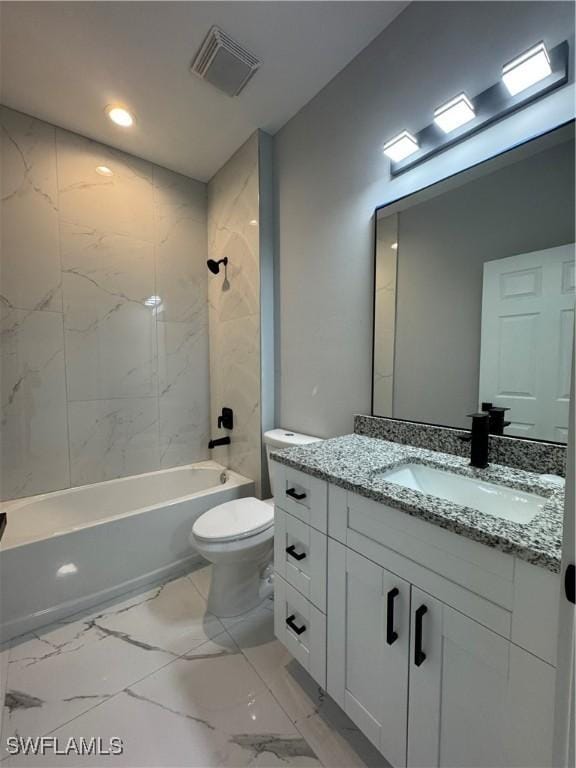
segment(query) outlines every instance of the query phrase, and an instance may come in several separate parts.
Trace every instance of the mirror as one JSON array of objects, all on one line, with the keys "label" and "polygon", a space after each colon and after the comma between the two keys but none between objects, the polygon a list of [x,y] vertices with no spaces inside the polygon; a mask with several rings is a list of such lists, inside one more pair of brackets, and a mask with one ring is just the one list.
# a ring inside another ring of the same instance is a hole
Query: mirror
[{"label": "mirror", "polygon": [[505,435],[566,443],[574,326],[575,284],[575,181],[574,124],[573,122],[376,211],[374,300],[373,415],[469,429],[469,414],[489,405],[505,409]]}]

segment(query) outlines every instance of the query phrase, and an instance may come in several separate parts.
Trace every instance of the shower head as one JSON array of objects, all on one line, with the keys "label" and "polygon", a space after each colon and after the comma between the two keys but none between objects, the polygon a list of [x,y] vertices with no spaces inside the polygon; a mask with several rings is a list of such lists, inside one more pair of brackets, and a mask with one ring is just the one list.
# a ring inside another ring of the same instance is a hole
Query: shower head
[{"label": "shower head", "polygon": [[225,257],[217,261],[212,259],[207,260],[207,265],[210,271],[214,274],[218,274],[220,270],[220,264],[227,265],[228,261],[227,257]]}]

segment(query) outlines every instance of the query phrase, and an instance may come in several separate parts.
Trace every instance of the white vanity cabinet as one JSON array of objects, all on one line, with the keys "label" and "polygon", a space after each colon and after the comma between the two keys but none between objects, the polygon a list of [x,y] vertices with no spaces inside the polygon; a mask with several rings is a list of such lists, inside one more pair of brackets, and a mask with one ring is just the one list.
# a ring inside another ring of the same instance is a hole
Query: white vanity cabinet
[{"label": "white vanity cabinet", "polygon": [[[398,510],[325,483],[325,491],[315,485],[315,497],[322,509],[309,509],[308,520],[327,521],[313,526],[279,508],[276,553],[276,634],[395,768],[473,768],[542,767],[551,765],[555,672],[555,634],[560,586],[557,575]],[[297,553],[316,553],[305,571],[288,563],[284,551],[294,540]],[[285,620],[295,614],[298,628],[307,627],[300,640]],[[290,470],[290,480],[304,486],[307,480]]]},{"label": "white vanity cabinet", "polygon": [[399,577],[335,541],[329,540],[329,556],[328,655],[329,659],[327,685],[328,692],[393,766],[406,766],[406,749],[410,604],[410,585]]},{"label": "white vanity cabinet", "polygon": [[551,765],[552,729],[555,671],[553,667],[417,588],[412,588],[411,640],[410,650],[407,764],[414,768],[466,768],[470,766],[519,767],[534,766],[540,768]]},{"label": "white vanity cabinet", "polygon": [[326,628],[327,572],[327,505],[328,484],[311,476],[272,461],[275,508],[274,550],[275,594],[274,620],[276,636],[322,688],[326,688]]}]

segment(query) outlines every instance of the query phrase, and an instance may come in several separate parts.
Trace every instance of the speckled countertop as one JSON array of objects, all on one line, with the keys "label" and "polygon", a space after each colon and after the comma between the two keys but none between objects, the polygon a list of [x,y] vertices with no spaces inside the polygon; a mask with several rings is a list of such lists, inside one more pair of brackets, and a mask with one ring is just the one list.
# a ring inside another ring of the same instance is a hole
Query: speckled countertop
[{"label": "speckled countertop", "polygon": [[[364,496],[389,505],[456,533],[518,557],[554,572],[560,572],[563,517],[564,481],[554,476],[547,476],[494,464],[481,470],[470,467],[468,459],[452,455],[359,435],[353,434],[303,446],[274,451],[271,456],[276,461]],[[548,500],[541,511],[526,525],[509,521],[383,480],[381,473],[408,462],[422,464],[543,496]]]}]

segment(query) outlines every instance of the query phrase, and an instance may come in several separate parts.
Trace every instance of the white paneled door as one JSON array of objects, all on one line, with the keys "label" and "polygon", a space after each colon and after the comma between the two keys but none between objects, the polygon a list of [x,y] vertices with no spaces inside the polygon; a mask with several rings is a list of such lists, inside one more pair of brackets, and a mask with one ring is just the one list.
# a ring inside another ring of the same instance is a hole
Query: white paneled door
[{"label": "white paneled door", "polygon": [[510,409],[507,416],[511,423],[505,434],[566,442],[567,434],[575,300],[575,245],[570,244],[484,263],[479,400]]}]

